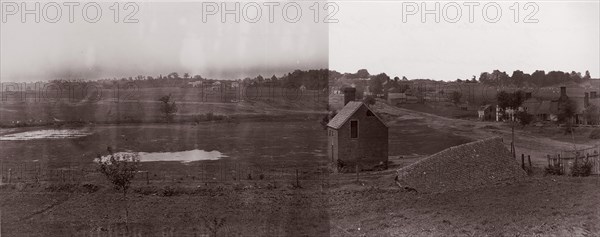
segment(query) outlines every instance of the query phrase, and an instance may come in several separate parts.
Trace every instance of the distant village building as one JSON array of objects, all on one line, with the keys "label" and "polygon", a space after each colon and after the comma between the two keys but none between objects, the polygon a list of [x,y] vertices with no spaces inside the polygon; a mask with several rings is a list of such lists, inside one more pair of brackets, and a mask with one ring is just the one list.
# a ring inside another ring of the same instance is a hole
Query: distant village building
[{"label": "distant village building", "polygon": [[195,88],[196,87],[201,87],[203,83],[203,81],[199,80],[200,81],[196,81],[188,82],[188,85]]},{"label": "distant village building", "polygon": [[389,94],[388,92],[388,96],[387,100],[388,104],[392,105],[396,105],[404,103],[408,102],[407,101],[407,95],[404,93],[396,93],[390,92]]},{"label": "distant village building", "polygon": [[481,121],[492,121],[495,119],[495,115],[496,111],[495,112],[495,107],[489,104],[487,105],[481,106],[478,111],[478,116]]},{"label": "distant village building", "polygon": [[355,101],[356,88],[346,88],[344,101],[345,105],[329,122],[327,126],[328,142],[328,157],[338,172],[354,172],[356,168],[361,170],[386,169],[388,160],[388,128],[384,121],[380,118],[365,104],[361,102]]},{"label": "distant village building", "polygon": [[[519,109],[533,115],[536,121],[557,122],[562,107],[569,99],[575,104],[575,114],[572,121],[576,124],[587,125],[592,124],[599,120],[600,118],[593,119],[596,121],[588,121],[588,117],[586,115],[588,109],[592,106],[600,107],[600,99],[595,91],[589,92],[584,92],[583,97],[568,97],[566,86],[561,86],[559,97],[555,99],[546,99],[532,98],[530,94]],[[511,115],[512,110],[508,109],[504,113]]]}]

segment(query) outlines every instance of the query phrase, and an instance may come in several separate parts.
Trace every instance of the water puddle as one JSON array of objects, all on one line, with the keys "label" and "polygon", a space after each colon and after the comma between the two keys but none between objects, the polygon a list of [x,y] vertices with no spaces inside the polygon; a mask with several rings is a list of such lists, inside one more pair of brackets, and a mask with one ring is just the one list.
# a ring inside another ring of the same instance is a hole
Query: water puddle
[{"label": "water puddle", "polygon": [[21,141],[43,139],[63,139],[84,137],[92,134],[91,132],[86,130],[66,129],[47,129],[49,130],[44,130],[30,131],[18,133],[8,134],[0,136],[0,141]]},{"label": "water puddle", "polygon": [[[208,151],[200,150],[196,149],[196,150],[183,151],[175,152],[138,152],[137,155],[139,156],[140,162],[145,162],[168,161],[175,161],[183,163],[187,163],[195,161],[218,160],[227,156],[218,151]],[[136,154],[133,152],[119,152],[114,154],[117,156],[121,156],[128,157],[133,154]],[[108,156],[104,156],[100,159],[105,160],[109,158]]]}]

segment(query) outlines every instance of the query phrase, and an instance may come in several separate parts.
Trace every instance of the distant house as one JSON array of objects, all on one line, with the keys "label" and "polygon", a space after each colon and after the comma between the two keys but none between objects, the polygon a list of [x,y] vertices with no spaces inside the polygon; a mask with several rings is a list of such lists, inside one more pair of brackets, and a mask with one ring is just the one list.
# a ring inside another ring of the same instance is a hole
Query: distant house
[{"label": "distant house", "polygon": [[188,82],[188,85],[192,87],[201,87],[203,83],[203,81],[199,80],[200,81],[196,81]]},{"label": "distant house", "polygon": [[495,118],[495,106],[489,105],[490,104],[482,106],[478,109],[478,116],[481,121],[493,121]]},{"label": "distant house", "polygon": [[407,99],[407,95],[404,93],[394,93],[390,92],[389,94],[388,92],[388,96],[387,100],[388,104],[393,105],[397,105],[402,103],[406,103]]},{"label": "distant house", "polygon": [[353,172],[357,168],[361,170],[386,169],[388,160],[388,128],[384,121],[380,118],[365,104],[354,100],[354,93],[345,92],[345,105],[327,125],[328,143],[328,157],[338,172]]}]

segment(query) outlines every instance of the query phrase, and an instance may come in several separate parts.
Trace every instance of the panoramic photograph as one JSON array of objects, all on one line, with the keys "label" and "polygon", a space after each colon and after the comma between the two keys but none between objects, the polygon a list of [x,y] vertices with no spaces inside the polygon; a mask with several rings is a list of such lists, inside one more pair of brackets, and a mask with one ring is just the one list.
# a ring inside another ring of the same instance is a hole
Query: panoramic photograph
[{"label": "panoramic photograph", "polygon": [[102,1],[0,1],[0,236],[441,236],[600,236],[600,1],[368,1]]}]

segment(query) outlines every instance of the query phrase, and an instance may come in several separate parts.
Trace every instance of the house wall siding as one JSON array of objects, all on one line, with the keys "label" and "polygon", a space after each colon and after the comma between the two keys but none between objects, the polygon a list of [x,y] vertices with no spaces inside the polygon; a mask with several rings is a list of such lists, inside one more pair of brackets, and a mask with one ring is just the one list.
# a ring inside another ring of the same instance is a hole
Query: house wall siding
[{"label": "house wall siding", "polygon": [[[375,116],[367,116],[368,109],[362,105],[346,122],[341,128],[337,130],[337,135],[335,139],[338,143],[336,147],[334,144],[334,164],[343,164],[343,171],[354,171],[357,161],[360,170],[371,170],[379,167],[383,168],[387,168],[388,152],[388,128]],[[350,137],[350,121],[358,119],[358,138],[354,139]]]}]

